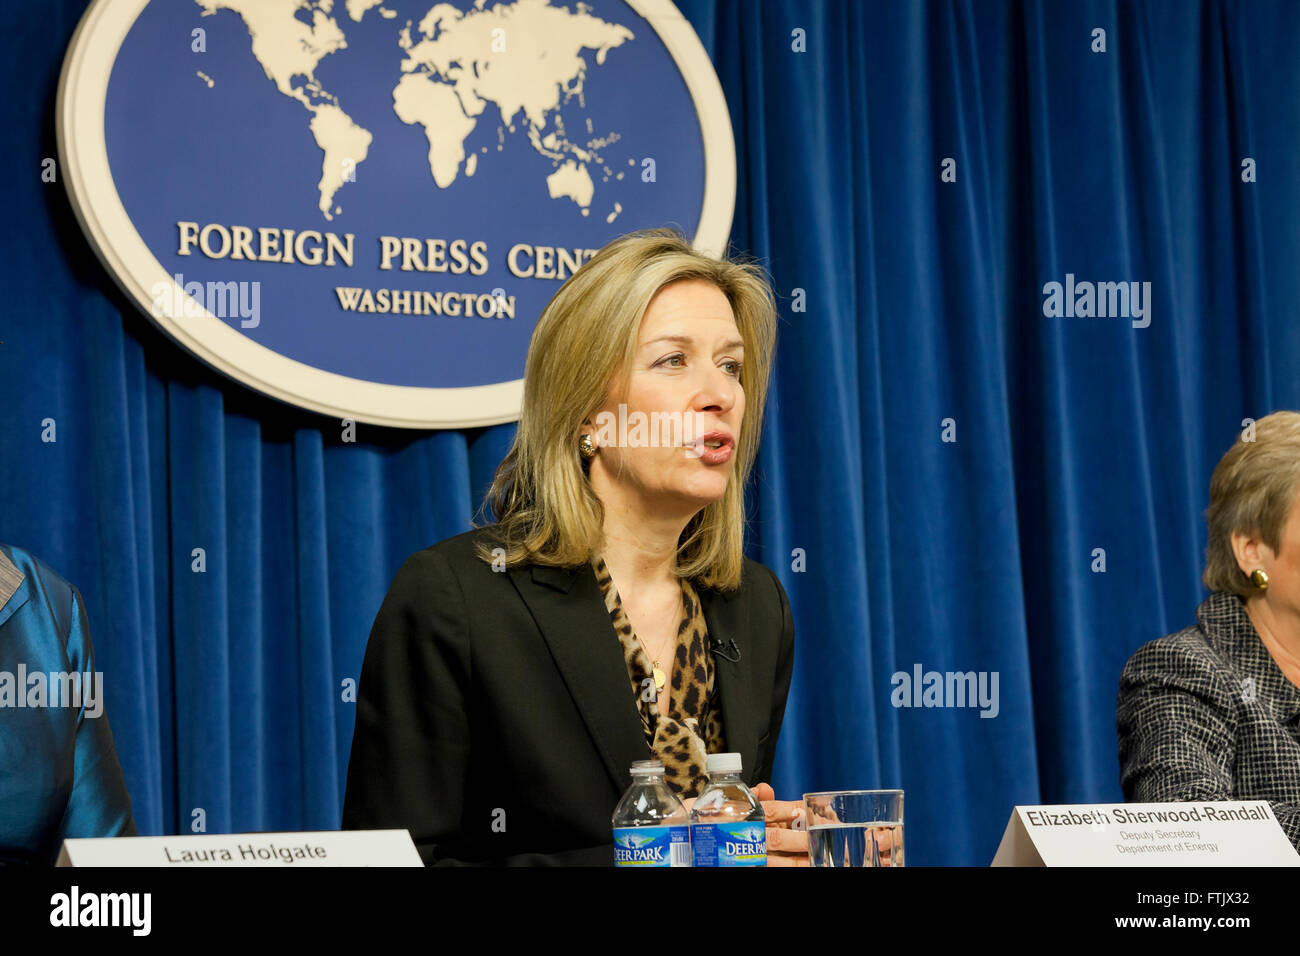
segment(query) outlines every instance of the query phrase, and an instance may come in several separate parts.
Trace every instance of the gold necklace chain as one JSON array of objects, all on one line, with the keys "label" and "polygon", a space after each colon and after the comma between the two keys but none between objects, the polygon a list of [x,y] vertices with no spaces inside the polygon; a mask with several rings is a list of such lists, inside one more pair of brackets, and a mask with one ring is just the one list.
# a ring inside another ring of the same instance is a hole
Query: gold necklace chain
[{"label": "gold necklace chain", "polygon": [[[638,634],[637,639],[645,655],[652,663],[652,676],[655,682],[657,691],[662,691],[667,683],[667,676],[665,672],[660,666],[660,658],[652,655],[644,640]],[[670,651],[675,655],[679,634],[674,634],[669,645]],[[624,607],[624,614],[628,613]]]},{"label": "gold necklace chain", "polygon": [[[660,664],[660,658],[653,656],[644,640],[637,633],[637,641],[646,657],[652,663],[652,677],[655,683],[656,691],[662,691],[667,683],[667,676]],[[618,595],[617,584],[613,580],[613,575],[606,564],[606,572],[609,576],[616,595]],[[671,652],[675,654],[677,643],[677,638],[681,635],[673,635],[670,646]],[[619,602],[622,606],[622,610],[631,625],[631,618],[619,594]],[[684,587],[680,589],[683,599],[685,595]]]},{"label": "gold necklace chain", "polygon": [[667,674],[661,669],[659,659],[652,657],[644,641],[638,636],[638,641],[641,645],[646,657],[652,659],[652,674],[656,687],[656,691],[662,691],[667,682]]}]

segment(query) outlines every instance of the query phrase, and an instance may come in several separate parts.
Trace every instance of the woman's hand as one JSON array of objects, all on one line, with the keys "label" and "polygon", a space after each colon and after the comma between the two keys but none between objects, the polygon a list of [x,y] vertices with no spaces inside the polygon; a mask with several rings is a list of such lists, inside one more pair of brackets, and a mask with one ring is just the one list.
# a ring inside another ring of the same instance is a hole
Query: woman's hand
[{"label": "woman's hand", "polygon": [[807,832],[804,828],[804,809],[802,801],[776,801],[773,788],[768,783],[759,783],[751,790],[764,808],[766,818],[767,866],[809,866]]}]

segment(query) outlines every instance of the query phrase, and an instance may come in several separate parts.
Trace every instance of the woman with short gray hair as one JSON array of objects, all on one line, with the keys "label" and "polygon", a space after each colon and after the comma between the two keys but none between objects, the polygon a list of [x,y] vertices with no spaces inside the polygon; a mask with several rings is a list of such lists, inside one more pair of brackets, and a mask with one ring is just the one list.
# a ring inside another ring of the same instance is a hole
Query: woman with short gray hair
[{"label": "woman with short gray hair", "polygon": [[1140,802],[1266,800],[1293,844],[1300,850],[1300,507],[1300,413],[1281,410],[1250,424],[1216,466],[1210,485],[1209,538],[1203,582],[1212,592],[1197,609],[1197,624],[1143,646],[1128,662],[1120,678],[1117,720],[1121,782],[1126,799]]}]

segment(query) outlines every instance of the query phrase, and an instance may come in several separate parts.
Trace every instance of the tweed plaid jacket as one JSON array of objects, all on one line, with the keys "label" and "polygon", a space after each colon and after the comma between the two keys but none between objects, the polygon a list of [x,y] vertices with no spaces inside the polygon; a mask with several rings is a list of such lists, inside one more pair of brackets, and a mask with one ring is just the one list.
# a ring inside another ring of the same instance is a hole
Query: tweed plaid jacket
[{"label": "tweed plaid jacket", "polygon": [[1197,609],[1198,624],[1144,645],[1131,657],[1120,677],[1117,716],[1122,789],[1127,800],[1139,802],[1267,799],[1288,838],[1300,851],[1300,690],[1283,675],[1257,634],[1240,598],[1228,592],[1213,592]]}]

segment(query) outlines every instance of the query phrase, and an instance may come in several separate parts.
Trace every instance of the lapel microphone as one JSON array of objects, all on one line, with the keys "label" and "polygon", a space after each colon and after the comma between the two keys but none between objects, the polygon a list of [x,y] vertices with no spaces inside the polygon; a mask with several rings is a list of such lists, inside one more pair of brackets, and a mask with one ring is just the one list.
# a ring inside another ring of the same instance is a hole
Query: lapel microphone
[{"label": "lapel microphone", "polygon": [[731,662],[736,663],[740,661],[740,650],[733,638],[729,638],[725,646],[714,637],[710,636],[711,651],[713,654],[723,658]]}]

